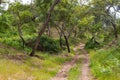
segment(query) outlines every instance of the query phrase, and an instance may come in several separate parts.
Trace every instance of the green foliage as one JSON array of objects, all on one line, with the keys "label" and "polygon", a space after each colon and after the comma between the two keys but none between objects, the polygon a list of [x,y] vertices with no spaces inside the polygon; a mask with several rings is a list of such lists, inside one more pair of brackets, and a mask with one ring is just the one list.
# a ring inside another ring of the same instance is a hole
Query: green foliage
[{"label": "green foliage", "polygon": [[80,39],[78,38],[70,38],[69,41],[70,46],[71,45],[75,45],[79,43],[80,41]]},{"label": "green foliage", "polygon": [[26,10],[21,12],[20,11],[20,15],[21,19],[20,17],[21,20],[26,20],[30,19],[31,16],[32,18],[32,13],[29,12],[31,11]]},{"label": "green foliage", "polygon": [[[40,37],[40,42],[38,46],[37,50],[50,52],[51,53],[60,51],[60,49],[59,40],[56,40],[44,35]],[[28,39],[27,44],[27,46],[31,46],[32,47],[33,46],[35,42],[35,38],[31,38],[33,39]]]},{"label": "green foliage", "polygon": [[0,26],[0,32],[4,32],[8,30],[11,26],[13,20],[13,16],[9,14],[5,13],[1,15],[0,18],[0,24],[1,28]]},{"label": "green foliage", "polygon": [[36,28],[38,28],[34,26],[37,26],[32,22],[28,23],[30,24],[26,24],[22,25],[22,31],[24,35],[24,36],[29,35],[34,35],[36,32]]},{"label": "green foliage", "polygon": [[92,49],[99,48],[101,46],[99,42],[98,44],[98,42],[91,39],[90,38],[86,44],[85,43],[85,48],[88,49]]},{"label": "green foliage", "polygon": [[42,46],[44,51],[54,52],[58,52],[60,49],[60,47],[58,41],[46,36],[42,36],[40,39],[40,43],[39,46]]},{"label": "green foliage", "polygon": [[119,80],[120,77],[119,76],[120,66],[119,68],[120,64],[120,54],[119,53],[120,49],[119,48],[115,49],[117,48],[111,48],[107,50],[103,49],[99,50],[95,52],[91,51],[90,53],[91,57],[91,66],[90,64],[92,71],[92,73],[95,74],[93,75],[99,79],[97,80]]},{"label": "green foliage", "polygon": [[45,7],[45,9],[49,7],[53,0],[45,0],[47,1],[43,0],[36,0],[36,5],[40,7],[40,8]]},{"label": "green foliage", "polygon": [[79,25],[83,27],[87,27],[92,26],[90,25],[92,21],[93,23],[94,17],[94,16],[88,16],[90,17],[85,17],[81,20],[79,20]]},{"label": "green foliage", "polygon": [[8,38],[4,38],[3,40],[3,44],[4,43],[10,46],[15,47],[20,47],[20,40],[18,39]]},{"label": "green foliage", "polygon": [[[6,31],[6,35],[5,33],[0,33],[0,42],[2,43],[10,46],[18,49],[23,49],[22,46],[22,42],[20,38],[19,39],[18,34],[16,30],[15,29],[11,30],[13,29],[8,29],[12,31]],[[30,35],[27,34],[24,36],[25,40],[33,38],[37,35],[34,34]],[[29,47],[24,48],[28,51]]]},{"label": "green foliage", "polygon": [[4,33],[0,33],[0,42],[7,45],[18,48],[22,47],[20,46],[21,42],[18,36],[17,37],[17,33],[16,30],[8,29],[9,30],[11,31],[7,31],[5,32],[4,30]]}]

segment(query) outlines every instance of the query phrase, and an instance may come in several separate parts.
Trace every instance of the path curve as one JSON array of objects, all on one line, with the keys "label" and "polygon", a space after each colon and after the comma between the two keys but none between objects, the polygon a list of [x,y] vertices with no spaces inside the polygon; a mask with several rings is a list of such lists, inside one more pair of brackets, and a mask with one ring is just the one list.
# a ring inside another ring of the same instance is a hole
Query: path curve
[{"label": "path curve", "polygon": [[53,79],[50,80],[67,80],[67,75],[69,71],[76,63],[76,61],[82,56],[80,56],[77,54],[76,54],[71,61],[68,62],[63,65],[62,68]]},{"label": "path curve", "polygon": [[[79,55],[77,52],[76,54],[72,59],[72,60],[64,64],[63,65],[61,70],[59,70],[59,71],[55,77],[50,80],[67,80],[67,76],[69,71],[76,63],[76,62],[78,59],[83,57],[83,55]],[[79,47],[80,46],[76,46],[74,49],[75,53]]]},{"label": "path curve", "polygon": [[67,75],[70,69],[75,65],[77,60],[81,58],[83,58],[83,64],[82,69],[82,73],[78,80],[92,80],[90,78],[89,71],[90,73],[89,64],[89,55],[88,55],[86,50],[84,48],[85,45],[81,43],[79,45],[74,48],[75,53],[78,49],[82,49],[81,50],[83,54],[79,55],[77,52],[76,54],[71,61],[67,62],[68,63],[63,64],[61,71],[60,69],[59,71],[55,77],[50,80],[68,80],[67,77]]}]

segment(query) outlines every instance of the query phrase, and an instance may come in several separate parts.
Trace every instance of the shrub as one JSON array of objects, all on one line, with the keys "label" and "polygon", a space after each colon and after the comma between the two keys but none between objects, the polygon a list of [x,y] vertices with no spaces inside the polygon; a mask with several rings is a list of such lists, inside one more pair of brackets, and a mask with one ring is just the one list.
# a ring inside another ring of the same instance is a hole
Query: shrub
[{"label": "shrub", "polygon": [[20,48],[21,42],[18,38],[11,38],[3,37],[5,38],[0,38],[0,42],[4,43],[5,44],[13,47]]},{"label": "shrub", "polygon": [[[42,51],[47,51],[51,53],[54,52],[58,52],[60,49],[59,41],[51,38],[47,36],[44,35],[40,37],[40,42],[38,46],[37,50]],[[31,38],[33,39],[28,39],[27,42],[27,46],[32,47],[33,47],[33,46],[35,42],[35,38]]]},{"label": "shrub", "polygon": [[99,43],[96,41],[89,39],[91,40],[87,40],[89,41],[85,44],[85,48],[88,49],[93,49],[101,47],[100,43]]},{"label": "shrub", "polygon": [[70,45],[77,45],[80,41],[80,39],[78,38],[70,38],[69,41]]},{"label": "shrub", "polygon": [[[120,66],[120,58],[119,49],[116,50],[116,46],[114,49],[113,47],[109,49],[101,49],[97,51],[91,52],[90,51],[91,59],[91,65],[90,63],[91,70],[93,74],[97,79],[98,77],[98,80],[119,80],[120,76],[119,78]],[[117,74],[119,75],[116,75]]]},{"label": "shrub", "polygon": [[54,52],[58,52],[60,48],[58,47],[60,47],[58,42],[56,42],[58,41],[46,36],[42,36],[40,39],[40,43],[39,46],[43,47],[44,51]]}]

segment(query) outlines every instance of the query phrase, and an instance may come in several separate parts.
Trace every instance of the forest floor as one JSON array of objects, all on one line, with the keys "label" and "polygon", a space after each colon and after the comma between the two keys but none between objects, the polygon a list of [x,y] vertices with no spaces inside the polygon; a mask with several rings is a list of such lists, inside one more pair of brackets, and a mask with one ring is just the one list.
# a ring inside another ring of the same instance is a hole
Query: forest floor
[{"label": "forest floor", "polygon": [[[78,59],[79,60],[80,58],[84,59],[82,61],[82,67],[80,67],[81,71],[81,74],[79,74],[78,80],[93,80],[91,78],[89,64],[90,64],[89,60],[89,56],[87,52],[84,48],[85,45],[81,43],[79,45],[74,48],[75,54],[75,55],[72,59],[72,60],[66,63],[62,66],[62,69],[60,69],[56,76],[50,80],[68,80],[68,74],[71,68],[74,67]],[[80,49],[82,53],[83,54],[79,54],[78,49]],[[80,62],[79,64],[81,64]]]}]

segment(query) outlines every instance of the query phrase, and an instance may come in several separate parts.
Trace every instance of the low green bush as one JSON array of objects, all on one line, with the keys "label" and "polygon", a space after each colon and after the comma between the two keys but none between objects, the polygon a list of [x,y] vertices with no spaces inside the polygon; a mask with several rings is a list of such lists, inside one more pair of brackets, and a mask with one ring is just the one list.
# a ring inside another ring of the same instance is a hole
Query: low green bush
[{"label": "low green bush", "polygon": [[[46,51],[51,53],[55,52],[59,52],[60,50],[59,40],[56,40],[49,37],[45,35],[44,35],[40,37],[40,42],[38,46],[37,50],[42,51]],[[29,47],[33,47],[35,42],[35,38],[31,38],[33,39],[28,39],[27,42],[27,46]]]},{"label": "low green bush", "polygon": [[13,47],[20,48],[22,43],[18,38],[11,38],[3,37],[5,38],[0,38],[0,42],[1,42],[5,44]]},{"label": "low green bush", "polygon": [[[58,52],[62,49],[64,48],[65,48],[65,44],[66,46],[65,41],[64,39],[61,39],[62,44],[62,48],[61,48],[60,44],[60,40],[59,39],[55,40],[57,39],[52,39],[52,38],[45,35],[44,35],[42,36],[41,36],[39,40],[40,40],[40,42],[38,46],[37,50],[42,51],[46,51],[51,53]],[[2,42],[4,44],[14,47],[19,49],[23,49],[23,45],[21,40],[18,35],[14,34],[16,35],[12,35],[14,33],[10,33],[11,35],[11,36],[9,35],[3,34],[1,33],[2,38],[1,36],[0,38],[0,42]],[[34,44],[35,44],[36,34],[32,34],[34,35],[27,35],[23,36],[26,42],[25,47],[24,49],[28,51],[32,50],[30,49],[33,48]]]},{"label": "low green bush", "polygon": [[80,39],[78,38],[70,38],[69,41],[70,45],[77,45],[80,41]]},{"label": "low green bush", "polygon": [[51,38],[47,36],[43,36],[40,38],[40,42],[39,47],[41,46],[42,47],[44,51],[54,52],[58,52],[60,48],[58,41]]},{"label": "low green bush", "polygon": [[89,39],[91,40],[87,40],[89,41],[85,44],[85,48],[88,49],[93,49],[101,47],[103,45],[99,45],[101,44],[96,41]]},{"label": "low green bush", "polygon": [[97,50],[99,51],[90,52],[90,55],[92,55],[91,58],[91,66],[90,64],[91,70],[92,72],[95,77],[99,80],[119,80],[120,78],[119,76],[120,74],[119,75],[120,69],[120,56],[119,52],[120,54],[120,49],[116,48],[112,48],[114,47],[111,48],[106,50],[105,49]]}]

